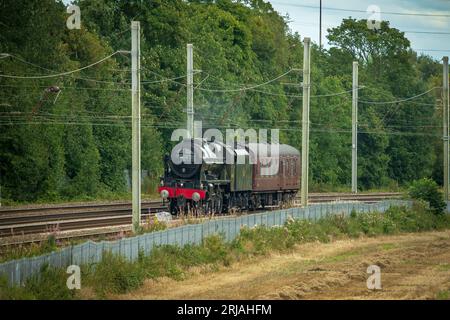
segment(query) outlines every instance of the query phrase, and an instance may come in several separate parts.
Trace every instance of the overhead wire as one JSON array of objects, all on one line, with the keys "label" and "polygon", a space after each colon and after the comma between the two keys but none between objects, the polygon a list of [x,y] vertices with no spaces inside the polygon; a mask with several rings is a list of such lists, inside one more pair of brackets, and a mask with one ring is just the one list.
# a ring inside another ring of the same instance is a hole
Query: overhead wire
[{"label": "overhead wire", "polygon": [[[438,17],[449,18],[450,18],[450,14],[423,13],[410,13],[404,12],[382,11],[378,12],[381,14],[391,15],[410,16]],[[276,1],[271,1],[271,3],[276,4],[295,7],[299,7],[315,9],[320,9],[320,7],[318,6],[289,3]],[[353,9],[342,8],[328,7],[322,7],[322,10],[339,11],[350,12],[367,13],[367,10]]]},{"label": "overhead wire", "polygon": [[124,51],[117,51],[95,62],[83,67],[73,70],[59,73],[55,74],[46,75],[24,76],[14,75],[0,74],[0,77],[6,78],[21,79],[42,79],[59,77],[79,72],[86,69],[90,68],[103,62],[109,59],[115,55],[119,53],[122,53]]},{"label": "overhead wire", "polygon": [[[0,126],[19,125],[79,125],[102,126],[123,126],[124,124],[131,125],[131,122],[125,123],[106,123],[96,122],[92,123],[86,122],[57,121],[46,121],[24,122],[7,122],[4,120],[0,120]],[[436,134],[419,132],[379,131],[369,131],[359,130],[358,134],[392,135],[397,136],[427,136],[432,137],[441,138],[441,135],[437,133]],[[319,129],[311,128],[311,132],[335,133],[345,133],[349,134],[353,131],[349,129]],[[184,123],[167,125],[149,124],[142,123],[142,127],[157,128],[179,128],[184,126]],[[283,131],[301,131],[301,128],[274,128]],[[216,128],[225,129],[238,129],[237,127],[227,126],[219,126]],[[275,129],[273,128],[265,128],[268,129]]]},{"label": "overhead wire", "polygon": [[[34,63],[25,60],[15,55],[11,54],[6,54],[5,53],[6,57],[10,57],[23,63],[46,71],[54,73],[58,73],[57,71],[43,67]],[[79,77],[75,76],[72,74],[69,75],[75,79],[76,79],[94,82],[99,83],[114,84],[118,84],[120,85],[124,84],[123,82],[107,81],[89,78],[83,77]],[[62,75],[65,76],[69,76],[67,75]]]},{"label": "overhead wire", "polygon": [[[129,92],[132,90],[131,89],[111,88],[103,88],[87,87],[83,87],[75,86],[77,87],[71,86],[57,86],[61,89],[85,90],[104,91],[116,91]],[[0,85],[0,87],[22,88],[48,88],[48,86],[43,86],[41,85],[37,86],[33,86],[13,85]]]},{"label": "overhead wire", "polygon": [[426,91],[411,97],[399,99],[398,100],[386,101],[372,101],[358,100],[359,103],[372,104],[392,104],[404,102],[415,99],[419,97],[427,94],[432,91],[436,89],[440,89],[443,87],[434,87]]},{"label": "overhead wire", "polygon": [[278,80],[290,73],[296,70],[297,69],[289,69],[289,70],[278,76],[274,78],[259,84],[239,88],[231,89],[216,89],[200,87],[196,89],[202,91],[217,92],[236,92],[245,91],[257,88],[269,84]]}]

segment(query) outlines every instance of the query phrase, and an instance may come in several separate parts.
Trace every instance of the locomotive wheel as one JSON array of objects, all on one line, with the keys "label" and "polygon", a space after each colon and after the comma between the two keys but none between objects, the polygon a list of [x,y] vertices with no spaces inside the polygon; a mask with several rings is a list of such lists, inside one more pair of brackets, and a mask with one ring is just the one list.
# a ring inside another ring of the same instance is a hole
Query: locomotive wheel
[{"label": "locomotive wheel", "polygon": [[221,214],[223,210],[223,202],[221,197],[216,197],[216,196],[207,201],[207,202],[205,206],[205,212],[207,215],[211,215],[213,216],[216,214]]},{"label": "locomotive wheel", "polygon": [[201,214],[201,207],[198,202],[194,202],[192,206],[192,212],[194,217],[198,218]]},{"label": "locomotive wheel", "polygon": [[249,198],[248,205],[248,209],[249,211],[253,211],[256,210],[257,204],[257,200],[255,196],[253,196]]},{"label": "locomotive wheel", "polygon": [[169,210],[172,215],[177,216],[179,214],[179,210],[177,202],[177,200],[173,199],[171,199],[170,202]]},{"label": "locomotive wheel", "polygon": [[217,198],[214,203],[215,203],[214,209],[214,213],[219,214],[223,213],[222,212],[222,209],[223,205],[222,200],[221,198]]},{"label": "locomotive wheel", "polygon": [[218,189],[216,195],[216,213],[218,214],[222,214],[223,210],[223,195],[220,189]]},{"label": "locomotive wheel", "polygon": [[207,200],[204,206],[204,214],[207,215],[211,215],[212,211],[212,201],[214,200],[210,199],[208,200]]}]

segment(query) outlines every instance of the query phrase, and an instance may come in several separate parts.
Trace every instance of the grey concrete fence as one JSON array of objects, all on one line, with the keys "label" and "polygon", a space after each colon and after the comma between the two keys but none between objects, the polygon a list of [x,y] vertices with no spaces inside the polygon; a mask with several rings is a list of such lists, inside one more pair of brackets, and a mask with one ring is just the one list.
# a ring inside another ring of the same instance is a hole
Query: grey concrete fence
[{"label": "grey concrete fence", "polygon": [[349,214],[354,210],[358,212],[369,212],[373,211],[382,212],[392,206],[411,206],[411,201],[395,200],[388,200],[371,204],[353,202],[337,203],[313,204],[306,208],[293,208],[233,217],[217,218],[198,224],[191,224],[156,232],[149,233],[138,236],[112,241],[105,241],[97,242],[89,241],[77,245],[65,247],[57,251],[40,256],[24,258],[10,261],[0,264],[0,276],[6,276],[10,284],[21,285],[32,275],[39,272],[43,266],[47,264],[52,267],[59,268],[65,268],[71,265],[82,265],[98,263],[102,258],[103,252],[107,251],[124,256],[128,260],[133,261],[137,259],[140,250],[148,256],[155,246],[166,245],[172,245],[183,246],[187,244],[200,244],[204,237],[215,234],[222,234],[228,242],[233,240],[239,233],[243,226],[252,227],[258,225],[264,225],[268,227],[283,225],[288,218],[317,220],[331,214]]}]

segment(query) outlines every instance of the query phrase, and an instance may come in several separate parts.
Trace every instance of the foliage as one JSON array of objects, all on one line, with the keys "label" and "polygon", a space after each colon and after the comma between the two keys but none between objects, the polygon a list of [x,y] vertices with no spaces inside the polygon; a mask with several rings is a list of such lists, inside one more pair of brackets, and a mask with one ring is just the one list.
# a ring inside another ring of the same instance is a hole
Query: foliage
[{"label": "foliage", "polygon": [[289,231],[281,227],[267,228],[264,226],[257,226],[254,228],[250,228],[246,227],[242,228],[239,235],[233,243],[232,247],[242,254],[243,252],[247,255],[257,255],[266,254],[272,250],[281,250],[287,248],[292,248],[294,244],[294,238],[290,236]]},{"label": "foliage", "polygon": [[142,233],[148,233],[156,231],[159,231],[167,229],[167,224],[164,222],[160,222],[155,215],[154,217],[148,217],[143,226],[140,226],[141,232]]},{"label": "foliage", "polygon": [[434,214],[442,214],[446,208],[446,204],[443,199],[443,194],[439,190],[438,185],[433,180],[426,178],[417,180],[412,183],[409,189],[409,193],[410,197],[414,199],[423,200],[429,203],[430,208]]},{"label": "foliage", "polygon": [[[142,169],[149,173],[144,190],[152,193],[162,172],[162,156],[170,151],[172,130],[185,126],[186,89],[183,78],[165,81],[185,74],[186,43],[194,43],[194,68],[202,71],[194,75],[196,86],[194,100],[196,120],[203,120],[203,128],[279,128],[281,141],[300,148],[301,99],[298,87],[286,83],[301,83],[301,74],[294,70],[279,80],[253,90],[225,91],[265,82],[293,68],[302,68],[303,47],[300,34],[292,33],[288,27],[287,19],[276,12],[270,3],[260,0],[231,0],[209,1],[190,0],[122,1],[110,0],[76,1],[82,12],[82,30],[67,30],[66,25],[67,14],[63,2],[50,0],[36,1],[17,0],[2,3],[0,13],[3,28],[0,37],[0,52],[15,55],[0,59],[0,68],[4,74],[41,75],[70,70],[91,64],[117,50],[130,50],[129,21],[140,20],[142,33],[141,49],[142,107]],[[441,84],[441,69],[438,61],[414,52],[404,34],[383,21],[379,32],[367,29],[365,20],[344,19],[340,26],[328,30],[331,48],[321,50],[313,43],[311,57],[311,183],[323,189],[349,188],[351,169],[351,94],[332,95],[347,91],[352,87],[352,61],[359,61],[360,101],[358,146],[360,189],[403,186],[418,178],[431,175],[441,184],[442,151],[439,128],[440,112],[435,106],[440,94],[438,89],[412,100],[394,104],[383,102],[414,96]],[[128,191],[125,172],[131,168],[130,129],[129,59],[117,54],[109,60],[70,76],[32,80],[0,78],[0,104],[2,132],[0,139],[0,167],[2,198],[14,202],[57,201],[75,199],[94,199],[106,194],[122,194]],[[62,88],[61,94],[45,96],[44,89],[56,85]]]},{"label": "foliage", "polygon": [[450,291],[448,290],[441,290],[441,292],[440,290],[436,296],[436,299],[439,300],[450,300]]},{"label": "foliage", "polygon": [[39,273],[32,276],[26,281],[23,287],[10,287],[5,278],[0,278],[0,300],[6,299],[11,300],[22,300],[26,299],[31,300],[64,300],[73,299],[75,296],[75,292],[68,289],[66,284],[67,276],[65,270],[52,268],[47,265],[44,265]]},{"label": "foliage", "polygon": [[144,269],[148,278],[155,278],[167,276],[176,279],[182,279],[187,275],[186,273],[190,267],[202,265],[228,264],[228,247],[220,236],[211,236],[204,239],[202,245],[187,245],[181,248],[176,246],[166,245],[154,249],[149,256],[141,258],[140,262]]},{"label": "foliage", "polygon": [[102,260],[95,267],[84,272],[86,276],[87,280],[86,279],[87,284],[91,283],[95,283],[94,287],[97,294],[103,296],[108,293],[124,293],[137,288],[144,282],[144,274],[140,268],[139,264],[133,263],[128,261],[122,256],[118,255],[114,255],[109,252],[104,252]]},{"label": "foliage", "polygon": [[0,258],[0,262],[6,261],[28,257],[37,256],[57,250],[57,245],[55,237],[51,234],[47,239],[47,240],[37,244],[37,243],[26,244],[17,246],[18,245],[7,246],[3,247],[0,253],[1,253]]}]

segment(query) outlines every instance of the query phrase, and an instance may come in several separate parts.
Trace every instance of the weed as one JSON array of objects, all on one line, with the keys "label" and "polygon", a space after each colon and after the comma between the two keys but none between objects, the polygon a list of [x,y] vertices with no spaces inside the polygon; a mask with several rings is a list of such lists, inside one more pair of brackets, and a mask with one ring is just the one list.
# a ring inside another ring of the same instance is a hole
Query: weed
[{"label": "weed", "polygon": [[104,296],[109,293],[124,293],[137,288],[143,283],[145,276],[139,263],[128,262],[122,255],[115,255],[109,252],[104,251],[102,260],[94,268],[90,268],[85,271],[87,283],[93,285],[96,293],[103,297]]},{"label": "weed", "polygon": [[148,217],[143,225],[138,228],[138,234],[142,234],[147,233],[164,230],[167,229],[167,224],[158,220],[156,216],[152,216],[154,217]]},{"label": "weed", "polygon": [[450,263],[443,263],[445,264],[441,264],[438,266],[439,270],[444,271],[450,271]]},{"label": "weed", "polygon": [[392,243],[385,243],[387,244],[382,244],[380,247],[381,249],[386,251],[394,249],[398,246],[397,245]]},{"label": "weed", "polygon": [[66,283],[67,279],[67,275],[63,269],[52,268],[47,265],[43,265],[40,272],[30,277],[23,286],[9,286],[7,282],[4,278],[0,280],[0,299],[23,300],[21,299],[44,300],[67,300],[75,298],[75,292],[68,289]]},{"label": "weed", "polygon": [[357,250],[353,250],[355,251],[349,251],[333,256],[327,258],[323,261],[330,262],[339,262],[347,260],[351,258],[360,254],[361,254],[361,252]]},{"label": "weed", "polygon": [[438,293],[436,297],[438,300],[449,300],[450,298],[450,291],[448,290],[443,290],[439,292]]},{"label": "weed", "polygon": [[0,256],[0,262],[2,262],[21,258],[37,256],[57,250],[57,244],[56,239],[54,235],[50,235],[47,240],[40,243],[35,243],[27,244],[16,246],[17,245],[12,246],[8,246],[3,249]]}]

